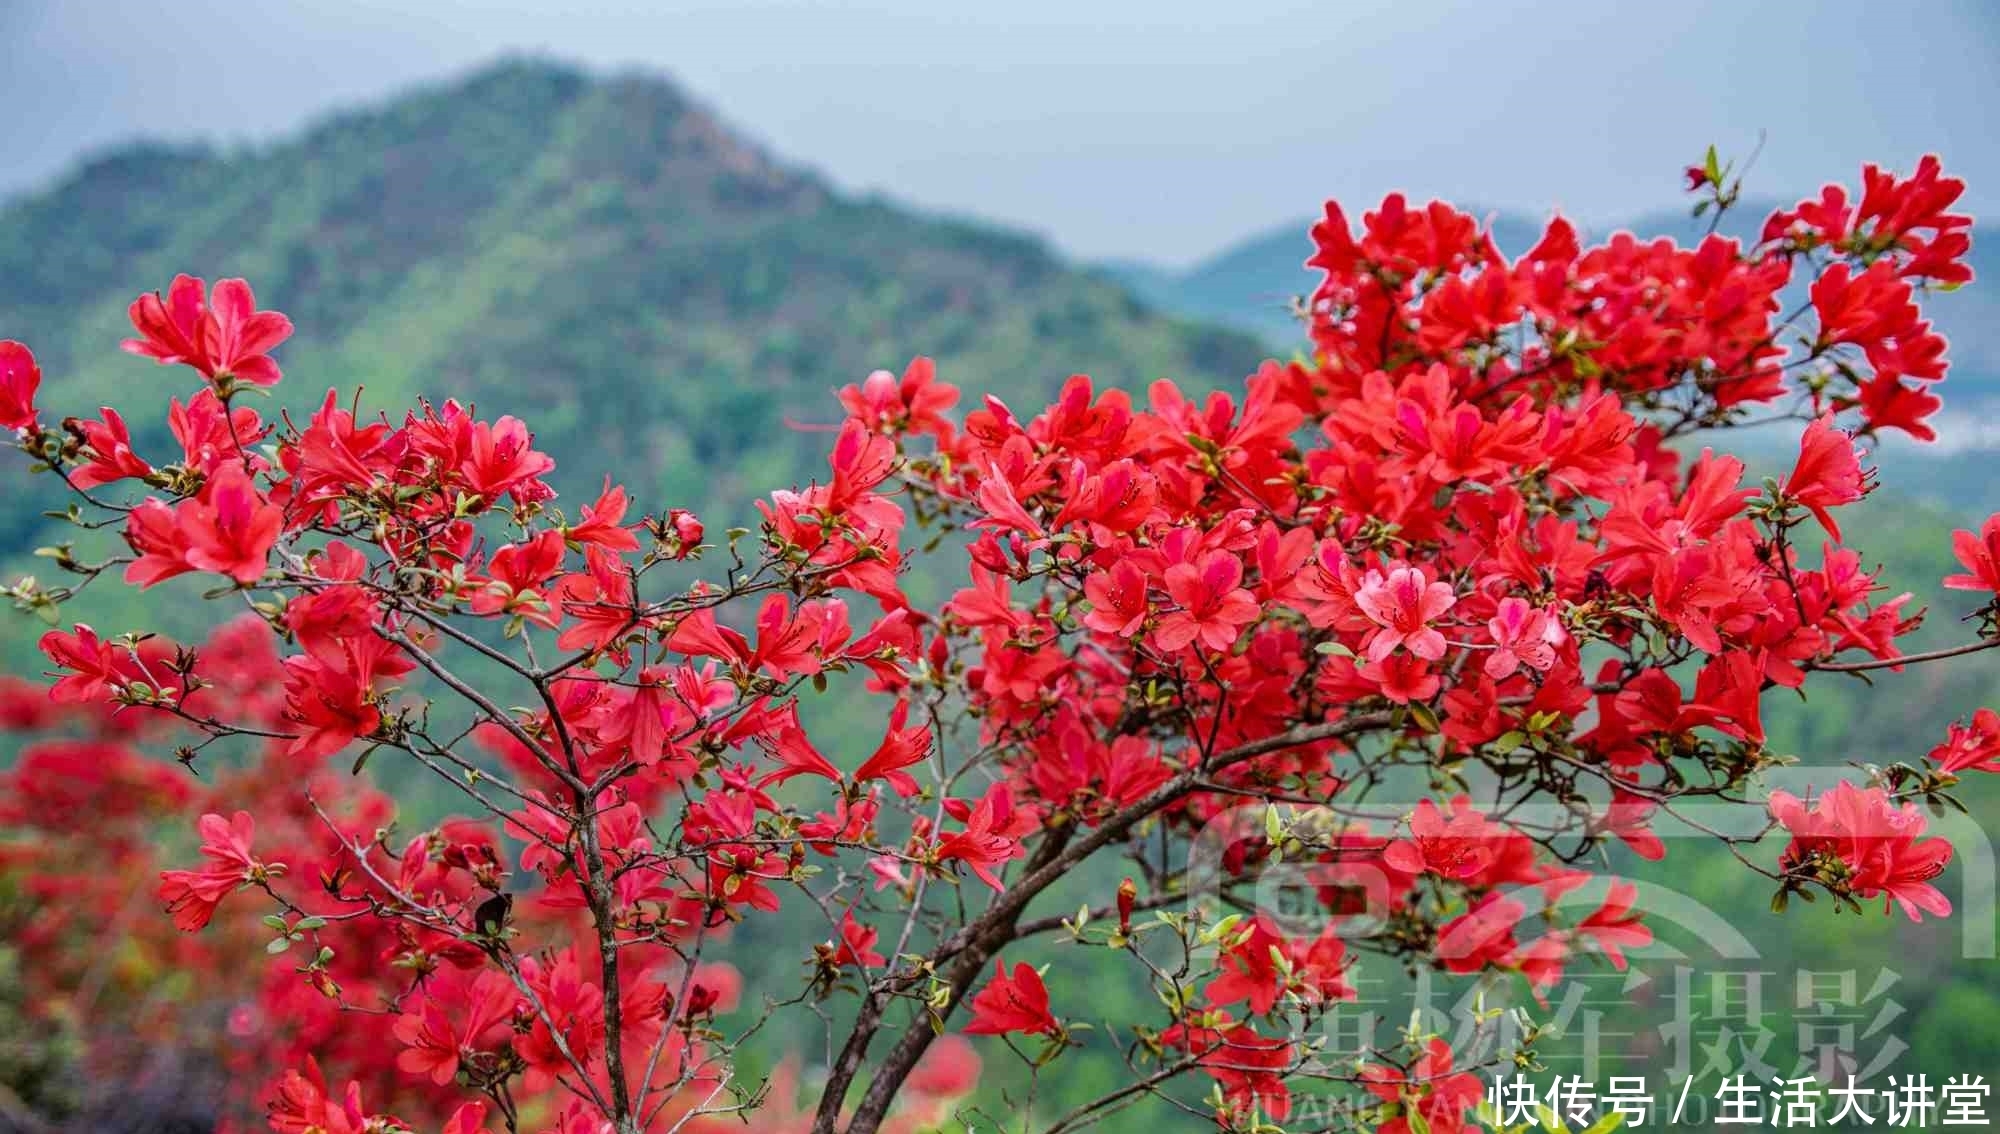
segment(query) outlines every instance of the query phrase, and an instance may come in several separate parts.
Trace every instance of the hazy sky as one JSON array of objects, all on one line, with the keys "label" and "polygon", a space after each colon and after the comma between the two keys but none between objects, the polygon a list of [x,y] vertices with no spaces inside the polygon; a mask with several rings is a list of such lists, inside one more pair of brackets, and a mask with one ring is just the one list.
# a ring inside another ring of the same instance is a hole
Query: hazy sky
[{"label": "hazy sky", "polygon": [[602,3],[341,0],[313,5],[211,0],[0,0],[0,193],[45,184],[84,152],[143,135],[240,141],[271,138],[327,110],[377,100],[408,84],[457,74],[509,50],[668,73],[784,157],[819,168],[841,184],[1041,231],[1074,255],[1190,262],[1240,237],[1311,212],[1329,195],[1366,205],[1390,187],[1603,221],[1674,202],[1678,170],[1712,140],[1739,154],[1768,132],[1752,191],[1797,194],[1877,158],[1903,168],[1931,148],[1971,181],[1970,206],[1990,213],[1999,199],[2000,5],[1710,2],[1547,4],[1122,0]]}]

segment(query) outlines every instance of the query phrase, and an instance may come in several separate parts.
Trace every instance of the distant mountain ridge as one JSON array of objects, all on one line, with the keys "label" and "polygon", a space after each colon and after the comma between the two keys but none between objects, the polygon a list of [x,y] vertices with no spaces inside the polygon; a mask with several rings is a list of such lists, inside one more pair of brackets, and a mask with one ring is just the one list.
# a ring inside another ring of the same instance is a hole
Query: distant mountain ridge
[{"label": "distant mountain ridge", "polygon": [[[557,485],[576,495],[615,472],[646,505],[720,509],[716,520],[744,521],[750,496],[824,475],[824,439],[786,424],[837,420],[833,389],[920,354],[935,355],[947,380],[1027,402],[1076,371],[1135,387],[1165,375],[1204,385],[1247,373],[1264,349],[1248,335],[1157,313],[1103,273],[1073,267],[1033,237],[840,192],[819,176],[766,153],[668,81],[648,76],[601,76],[557,63],[516,59],[367,108],[337,114],[284,141],[242,150],[140,143],[97,157],[45,191],[0,204],[0,336],[27,340],[44,361],[44,403],[81,415],[113,402],[141,424],[187,381],[118,352],[130,299],[185,273],[249,278],[262,305],[288,312],[300,332],[278,352],[288,378],[267,411],[313,405],[330,385],[367,387],[364,409],[399,413],[418,398],[476,400],[487,413],[523,416],[558,463]],[[41,527],[40,505],[0,498],[0,550],[23,548]],[[164,460],[164,430],[154,430],[139,448]]]}]

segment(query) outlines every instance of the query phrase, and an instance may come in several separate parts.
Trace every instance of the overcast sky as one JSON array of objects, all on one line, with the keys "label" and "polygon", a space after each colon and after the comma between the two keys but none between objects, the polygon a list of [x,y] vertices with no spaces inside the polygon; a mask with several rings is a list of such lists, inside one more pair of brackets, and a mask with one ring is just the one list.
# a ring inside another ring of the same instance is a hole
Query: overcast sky
[{"label": "overcast sky", "polygon": [[718,0],[708,3],[591,3],[349,0],[308,5],[181,0],[0,0],[0,193],[44,185],[85,152],[143,135],[249,141],[277,136],[330,109],[378,100],[410,84],[462,72],[509,50],[668,73],[782,156],[819,168],[841,184],[1040,231],[1073,255],[1190,262],[1241,237],[1311,212],[1329,195],[1366,205],[1390,187],[1602,222],[1675,202],[1677,171],[1710,141],[1741,154],[1768,132],[1752,191],[1796,195],[1874,158],[1905,168],[1930,149],[1971,181],[1970,206],[1990,213],[1999,197],[2000,5],[1716,2],[1502,4],[1239,0],[1005,0]]}]

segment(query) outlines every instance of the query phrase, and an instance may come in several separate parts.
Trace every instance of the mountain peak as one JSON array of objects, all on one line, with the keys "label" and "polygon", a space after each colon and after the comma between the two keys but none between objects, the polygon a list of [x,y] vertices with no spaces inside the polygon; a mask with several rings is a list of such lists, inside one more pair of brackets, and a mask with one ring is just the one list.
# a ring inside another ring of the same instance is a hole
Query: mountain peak
[{"label": "mountain peak", "polygon": [[[475,95],[485,90],[531,84],[563,85],[580,87],[595,80],[590,68],[556,56],[532,52],[506,52],[455,77],[431,85],[435,89],[447,89]],[[662,87],[671,89],[674,85],[666,77],[656,75],[653,80]]]}]

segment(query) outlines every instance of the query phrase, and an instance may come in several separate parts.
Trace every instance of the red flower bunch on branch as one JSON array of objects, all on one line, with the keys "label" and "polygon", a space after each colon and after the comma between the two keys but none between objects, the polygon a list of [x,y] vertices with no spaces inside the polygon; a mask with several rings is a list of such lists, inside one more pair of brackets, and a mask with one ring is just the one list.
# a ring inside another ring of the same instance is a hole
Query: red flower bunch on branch
[{"label": "red flower bunch on branch", "polygon": [[[1538,992],[1595,958],[1619,966],[1650,941],[1633,888],[1577,866],[1607,841],[1656,859],[1690,803],[1740,803],[1770,765],[1759,701],[1774,686],[1814,694],[1862,672],[1971,654],[1996,645],[1996,521],[1954,543],[1985,615],[1979,639],[1917,656],[1898,646],[1918,620],[1842,543],[1837,514],[1874,490],[1867,447],[1888,429],[1928,438],[1945,347],[1921,314],[1926,285],[1967,280],[1960,187],[1927,158],[1912,178],[1866,169],[1858,207],[1838,187],[1771,218],[1759,242],[1582,241],[1559,216],[1527,254],[1508,260],[1472,215],[1391,195],[1355,225],[1332,203],[1310,236],[1319,285],[1301,304],[1311,354],[1198,397],[1165,380],[1138,394],[1076,376],[1032,415],[942,384],[929,360],[849,386],[823,477],[768,493],[758,529],[712,541],[700,518],[604,483],[569,505],[527,423],[444,401],[379,412],[333,390],[302,420],[265,421],[247,401],[293,328],[238,281],[182,278],[133,304],[131,351],[197,373],[162,431],[132,432],[116,411],[44,424],[41,375],[25,346],[0,343],[0,426],[74,494],[77,522],[123,534],[103,557],[52,547],[66,584],[14,583],[5,593],[52,623],[84,587],[195,578],[246,611],[199,645],[75,624],[46,634],[52,689],[6,688],[9,722],[46,733],[7,776],[7,862],[63,910],[23,939],[46,986],[82,979],[67,950],[134,900],[117,880],[138,871],[174,923],[130,931],[148,957],[192,974],[205,1002],[241,1004],[265,1116],[277,1131],[616,1131],[787,1129],[864,1134],[934,1122],[976,1079],[961,1030],[1035,1075],[1080,1044],[1109,1043],[1142,1059],[1135,1083],[1057,1119],[1061,1131],[1142,1093],[1207,1103],[1224,1129],[1285,1120],[1302,1085],[1343,1087],[1356,1119],[1386,1131],[1460,1129],[1477,1097],[1475,1071],[1435,1036],[1331,1063],[1299,1029],[1353,993],[1356,966],[1378,962],[1467,977],[1512,974]],[[1793,841],[1758,865],[1783,895],[1817,892],[1942,916],[1948,848],[1915,805],[2000,762],[2000,725],[1981,713],[1916,765],[1767,808]],[[773,1012],[838,1018],[818,1095],[798,1110],[790,1077],[751,1082],[736,1056]],[[799,909],[826,924],[801,951],[801,987],[747,996],[716,957],[738,926]],[[1096,1024],[1067,972],[1078,948],[1129,961],[1160,994],[1152,1016]],[[398,834],[394,801],[354,774],[389,762],[450,788],[464,816]],[[1760,489],[1712,439],[1775,418],[1802,427],[1795,465]],[[1259,875],[1281,861],[1304,871],[1320,906],[1309,926],[1255,907]],[[1362,800],[1402,768],[1460,782],[1447,798],[1370,809]],[[1048,907],[1056,886],[1116,857],[1129,878],[1078,913]],[[804,708],[823,689],[876,720],[855,752]],[[904,584],[912,571],[941,572],[949,599],[927,607]],[[141,738],[205,778],[140,756]],[[1810,300],[1783,319],[1779,295],[1796,284]],[[62,823],[90,816],[87,849]]]}]

